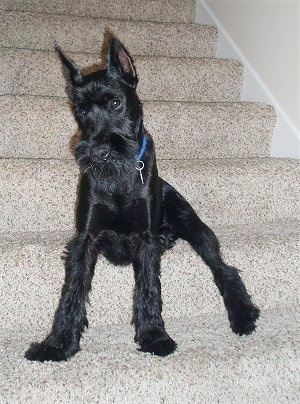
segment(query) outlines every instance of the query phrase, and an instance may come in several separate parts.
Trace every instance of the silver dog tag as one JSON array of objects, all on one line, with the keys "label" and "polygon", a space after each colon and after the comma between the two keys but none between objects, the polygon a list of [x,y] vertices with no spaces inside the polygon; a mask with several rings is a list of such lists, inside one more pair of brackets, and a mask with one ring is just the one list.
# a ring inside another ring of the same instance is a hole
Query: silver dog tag
[{"label": "silver dog tag", "polygon": [[139,171],[141,180],[141,183],[144,184],[142,172],[143,168],[144,170],[144,165],[143,161],[139,160],[138,159],[136,169]]}]

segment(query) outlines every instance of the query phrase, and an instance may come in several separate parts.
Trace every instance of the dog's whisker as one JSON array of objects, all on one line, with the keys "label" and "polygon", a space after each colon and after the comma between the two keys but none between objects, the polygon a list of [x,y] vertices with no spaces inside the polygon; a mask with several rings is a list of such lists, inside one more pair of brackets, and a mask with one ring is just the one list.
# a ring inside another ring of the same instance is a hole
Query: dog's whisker
[{"label": "dog's whisker", "polygon": [[85,174],[92,168],[92,165],[88,166],[84,171],[84,175]]}]

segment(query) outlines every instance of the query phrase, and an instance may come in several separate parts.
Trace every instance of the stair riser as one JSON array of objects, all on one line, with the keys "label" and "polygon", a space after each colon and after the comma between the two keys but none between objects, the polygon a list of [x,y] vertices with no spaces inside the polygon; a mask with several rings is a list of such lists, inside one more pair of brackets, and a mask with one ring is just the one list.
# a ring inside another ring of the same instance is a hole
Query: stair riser
[{"label": "stair riser", "polygon": [[[174,163],[159,161],[158,166],[160,175],[186,197],[204,221],[213,225],[223,225],[275,221],[279,219],[298,219],[298,213],[296,208],[299,198],[299,188],[297,179],[300,174],[296,162],[290,162],[289,166],[280,161],[269,160],[269,164],[262,160],[232,162],[228,160],[226,164],[216,160],[195,163],[194,164],[178,162]],[[46,161],[33,163],[25,160],[19,161],[1,160],[0,165],[1,190],[0,199],[3,213],[0,220],[2,231],[36,231],[59,230],[63,231],[72,229],[78,172],[74,162]]]},{"label": "stair riser", "polygon": [[99,54],[104,39],[104,33],[108,30],[118,37],[130,51],[131,55],[142,55],[184,57],[213,57],[216,51],[217,39],[217,31],[215,27],[208,26],[179,24],[163,24],[143,22],[136,22],[76,17],[64,15],[38,14],[9,12],[0,12],[0,18],[2,22],[0,28],[1,46],[11,48],[20,48],[52,51],[54,38],[58,41],[66,52],[82,52]]},{"label": "stair riser", "polygon": [[[270,140],[276,119],[274,110],[261,104],[248,103],[226,104],[221,103],[211,104],[161,103],[145,102],[144,107],[144,119],[145,125],[154,138],[156,145],[157,157],[167,159],[255,157],[268,157]],[[2,118],[0,125],[0,157],[11,158],[73,158],[69,145],[72,136],[76,130],[76,125],[66,99],[59,98],[6,96],[0,99],[0,114]]]},{"label": "stair riser", "polygon": [[183,2],[180,0],[172,0],[172,3],[161,0],[156,0],[151,2],[151,8],[148,3],[143,0],[103,0],[99,1],[89,0],[82,2],[66,0],[47,0],[47,2],[36,0],[25,1],[23,0],[1,0],[1,9],[6,10],[13,10],[51,13],[56,14],[60,13],[70,15],[86,16],[106,18],[111,18],[149,21],[186,22],[193,22],[195,17],[195,0],[187,0]]},{"label": "stair riser", "polygon": [[[34,243],[26,246],[16,245],[3,248],[1,252],[1,282],[6,288],[0,292],[0,316],[6,319],[6,327],[16,329],[23,327],[41,328],[46,330],[50,327],[58,301],[64,277],[63,265],[61,259],[62,243],[57,242],[42,245]],[[276,238],[262,238],[258,240],[252,237],[243,239],[243,242],[235,240],[232,233],[232,239],[222,237],[224,257],[226,261],[242,270],[241,276],[254,300],[262,310],[278,305],[284,306],[287,302],[291,305],[299,303],[299,291],[300,283],[295,264],[299,259],[298,239],[294,235],[286,239]],[[162,289],[164,304],[164,318],[189,317],[222,312],[226,315],[223,303],[212,280],[211,272],[203,263],[201,259],[194,254],[186,243],[179,242],[173,250],[167,252],[162,259]],[[133,271],[131,267],[114,267],[102,258],[97,264],[91,296],[91,305],[88,310],[90,326],[123,322],[130,323],[132,314],[133,278]]]},{"label": "stair riser", "polygon": [[[136,64],[140,80],[138,90],[141,100],[210,102],[219,101],[238,101],[243,79],[243,69],[240,63],[232,60],[207,58],[201,59],[175,59],[155,57],[136,57]],[[44,52],[21,50],[2,49],[0,71],[2,78],[0,85],[0,94],[4,95],[9,94],[43,95],[65,97],[65,82],[63,78],[60,63],[55,52]],[[70,54],[80,66],[89,66],[94,64],[97,60],[94,55]]]}]

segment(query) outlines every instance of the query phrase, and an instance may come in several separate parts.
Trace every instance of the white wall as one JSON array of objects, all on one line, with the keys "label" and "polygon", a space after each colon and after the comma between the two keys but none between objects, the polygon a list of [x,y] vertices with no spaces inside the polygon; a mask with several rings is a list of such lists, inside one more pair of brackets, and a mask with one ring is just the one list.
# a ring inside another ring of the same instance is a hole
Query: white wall
[{"label": "white wall", "polygon": [[197,0],[197,9],[196,22],[203,23],[212,23],[218,26],[220,33],[220,38],[218,52],[218,57],[237,57],[245,66],[245,84],[242,95],[242,99],[247,100],[268,102],[276,108],[278,120],[274,133],[271,152],[273,156],[282,157],[300,157],[300,0]]}]

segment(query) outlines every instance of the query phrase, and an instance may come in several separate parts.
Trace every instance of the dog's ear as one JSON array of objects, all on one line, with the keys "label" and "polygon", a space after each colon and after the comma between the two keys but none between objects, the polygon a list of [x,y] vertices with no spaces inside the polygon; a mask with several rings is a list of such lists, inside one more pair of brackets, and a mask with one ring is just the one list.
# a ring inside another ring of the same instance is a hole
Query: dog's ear
[{"label": "dog's ear", "polygon": [[135,67],[132,59],[129,53],[123,45],[114,37],[112,37],[109,48],[108,52],[107,61],[107,69],[109,73],[113,76],[117,76],[122,78],[126,83],[132,87],[137,87],[138,79]]},{"label": "dog's ear", "polygon": [[54,45],[55,49],[57,52],[62,63],[64,71],[64,75],[69,85],[77,85],[82,83],[83,81],[83,75],[79,67],[65,56],[61,48],[55,40]]}]

